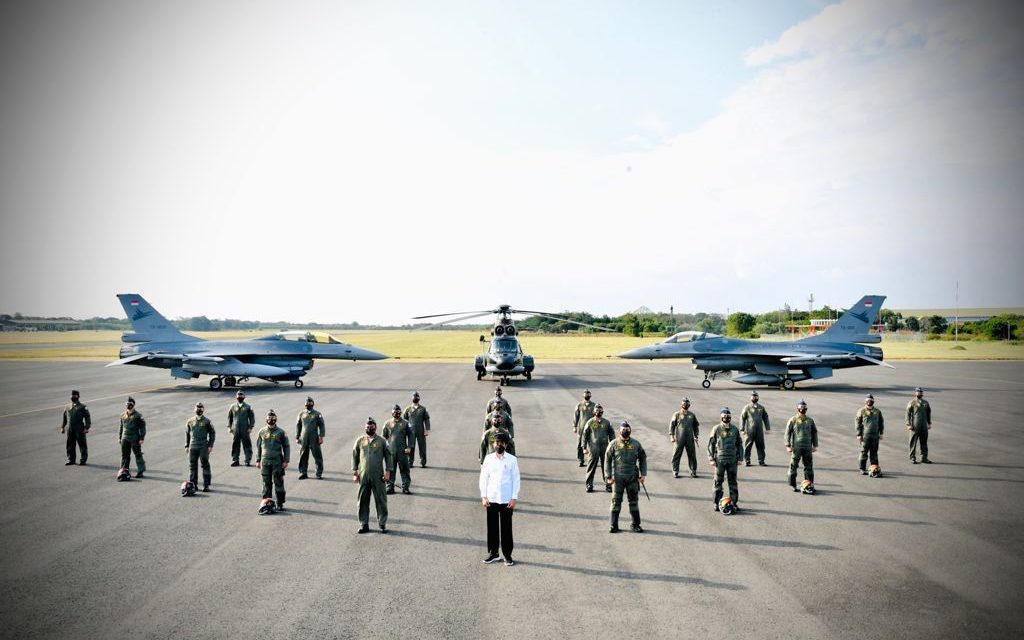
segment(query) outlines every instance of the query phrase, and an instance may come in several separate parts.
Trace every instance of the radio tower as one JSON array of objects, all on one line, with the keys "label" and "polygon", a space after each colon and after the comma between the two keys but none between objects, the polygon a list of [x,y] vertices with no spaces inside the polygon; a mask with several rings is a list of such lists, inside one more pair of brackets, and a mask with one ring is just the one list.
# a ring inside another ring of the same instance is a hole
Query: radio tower
[{"label": "radio tower", "polygon": [[808,308],[809,314],[813,313],[814,294],[812,293],[811,293],[808,299],[808,303],[809,307]]}]

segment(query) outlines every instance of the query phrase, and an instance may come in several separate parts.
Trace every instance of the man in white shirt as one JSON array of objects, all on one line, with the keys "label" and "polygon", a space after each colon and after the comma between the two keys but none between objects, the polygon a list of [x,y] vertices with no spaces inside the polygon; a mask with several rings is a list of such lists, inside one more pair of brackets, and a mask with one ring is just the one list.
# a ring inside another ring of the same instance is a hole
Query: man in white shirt
[{"label": "man in white shirt", "polygon": [[487,513],[488,545],[488,556],[483,561],[486,565],[498,561],[499,539],[505,566],[512,566],[513,535],[512,530],[512,515],[518,499],[520,486],[520,474],[517,459],[514,455],[506,452],[509,442],[507,433],[502,431],[496,435],[494,452],[486,456],[482,464],[479,484],[482,502]]}]

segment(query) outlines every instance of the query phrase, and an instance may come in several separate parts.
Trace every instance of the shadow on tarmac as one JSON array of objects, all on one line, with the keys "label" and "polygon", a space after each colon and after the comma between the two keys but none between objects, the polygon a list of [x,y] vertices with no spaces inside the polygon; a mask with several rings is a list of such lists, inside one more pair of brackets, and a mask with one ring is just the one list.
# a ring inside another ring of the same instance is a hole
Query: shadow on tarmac
[{"label": "shadow on tarmac", "polygon": [[737,584],[708,581],[700,578],[667,574],[647,573],[611,570],[605,570],[593,568],[573,566],[567,566],[550,563],[525,562],[517,560],[517,564],[521,566],[569,572],[583,575],[642,581],[650,581],[692,585],[709,588],[736,591],[748,590],[745,586]]},{"label": "shadow on tarmac", "polygon": [[789,540],[779,540],[744,538],[710,535],[706,535],[676,531],[649,530],[645,529],[645,535],[679,538],[685,540],[751,546],[804,549],[808,550],[829,551],[838,551],[842,549],[831,545],[821,545]]},{"label": "shadow on tarmac", "polygon": [[[389,530],[389,533],[398,537],[402,537],[447,544],[454,544],[477,547],[485,547],[485,541],[481,540],[466,538],[459,538],[401,530]],[[526,549],[543,552],[571,555],[574,553],[571,549],[554,547],[549,547],[545,545],[525,544],[516,542],[516,549]]]}]

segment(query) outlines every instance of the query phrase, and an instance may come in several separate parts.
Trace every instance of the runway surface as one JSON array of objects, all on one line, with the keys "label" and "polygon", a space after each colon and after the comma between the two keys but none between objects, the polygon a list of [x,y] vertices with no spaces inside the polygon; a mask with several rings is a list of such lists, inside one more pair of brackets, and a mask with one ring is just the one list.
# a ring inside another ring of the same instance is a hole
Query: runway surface
[{"label": "runway surface", "polygon": [[[294,443],[294,417],[311,394],[326,418],[325,480],[296,480],[297,447],[286,478],[289,511],[269,517],[256,516],[261,487],[257,468],[231,468],[226,416],[234,391],[209,392],[204,381],[173,382],[166,371],[82,363],[0,362],[0,453],[5,501],[0,513],[0,613],[3,638],[417,637],[424,638],[534,637],[539,638],[713,636],[744,638],[841,638],[1022,637],[1024,600],[1024,363],[901,363],[895,371],[874,367],[842,372],[833,379],[799,386],[796,391],[759,390],[772,419],[767,467],[740,467],[740,515],[725,517],[713,511],[707,456],[700,455],[699,478],[672,479],[667,422],[686,394],[701,421],[700,452],[723,404],[739,413],[751,389],[720,379],[708,392],[699,388],[700,376],[686,365],[653,363],[540,364],[533,382],[516,381],[504,391],[513,408],[523,481],[520,506],[514,518],[517,566],[483,565],[485,524],[477,487],[478,449],[484,406],[496,385],[475,379],[471,366],[394,363],[319,364],[301,391],[260,382],[245,387],[259,419],[274,407]],[[394,402],[405,406],[418,389],[433,421],[427,469],[414,468],[411,496],[391,495],[389,535],[356,535],[355,487],[350,476],[351,448],[369,414],[382,424]],[[608,493],[586,494],[571,432],[572,409],[586,387],[614,423],[628,418],[649,456],[651,502],[641,497],[645,533],[608,534]],[[821,443],[815,458],[817,497],[794,494],[787,485],[783,427],[802,396],[819,426]],[[183,500],[178,489],[187,472],[184,425],[198,399],[204,402],[219,436],[212,455],[214,492]],[[124,484],[113,480],[120,460],[116,421],[130,392],[148,423],[146,479]],[[884,479],[860,476],[853,418],[869,390],[888,421],[880,452]],[[78,388],[92,413],[89,466],[65,467],[60,417],[71,388]],[[907,459],[903,411],[916,385],[924,387],[935,416],[929,444],[935,464],[912,466]]]}]

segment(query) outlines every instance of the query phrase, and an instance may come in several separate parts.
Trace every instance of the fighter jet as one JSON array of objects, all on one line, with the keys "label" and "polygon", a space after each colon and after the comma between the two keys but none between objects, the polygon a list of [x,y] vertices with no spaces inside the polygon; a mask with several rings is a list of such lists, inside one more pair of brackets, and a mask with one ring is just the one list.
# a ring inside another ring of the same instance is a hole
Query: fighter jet
[{"label": "fighter jet", "polygon": [[631,359],[690,358],[696,369],[704,371],[703,387],[707,390],[717,375],[734,371],[739,372],[732,380],[741,384],[779,386],[790,391],[798,381],[831,377],[834,369],[871,365],[893,366],[883,362],[883,349],[860,344],[881,342],[881,335],[869,333],[886,296],[868,295],[847,311],[826,332],[795,341],[755,341],[723,337],[712,333],[689,331],[678,333],[662,342],[621,353],[618,357]]},{"label": "fighter jet", "polygon": [[117,294],[135,332],[124,334],[118,360],[106,366],[115,366],[129,364],[169,369],[174,378],[191,379],[211,374],[210,388],[216,390],[224,386],[234,386],[251,378],[258,378],[274,382],[293,381],[296,388],[303,388],[302,377],[312,368],[315,359],[366,360],[382,360],[389,356],[341,342],[325,332],[285,331],[249,340],[209,341],[180,332],[139,294]]}]

